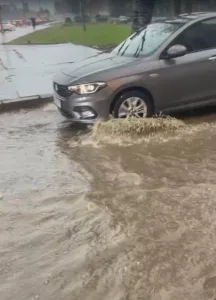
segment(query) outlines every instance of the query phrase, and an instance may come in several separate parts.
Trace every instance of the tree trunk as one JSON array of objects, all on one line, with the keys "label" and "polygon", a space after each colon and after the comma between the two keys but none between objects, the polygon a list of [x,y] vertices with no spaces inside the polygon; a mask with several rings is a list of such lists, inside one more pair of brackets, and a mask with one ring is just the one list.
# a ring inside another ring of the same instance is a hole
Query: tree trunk
[{"label": "tree trunk", "polygon": [[[79,0],[65,0],[65,1],[67,4],[70,9],[70,12],[74,12],[72,13],[79,14],[80,12],[80,4]],[[62,1],[62,5],[64,2],[64,1]]]},{"label": "tree trunk", "polygon": [[132,3],[132,32],[133,32],[137,31],[140,27],[139,20],[139,8],[140,0],[133,0]]},{"label": "tree trunk", "polygon": [[193,0],[185,0],[184,3],[185,13],[189,13],[188,14],[192,13],[193,9]]},{"label": "tree trunk", "polygon": [[153,0],[143,0],[141,1],[140,10],[140,23],[141,27],[142,27],[150,23],[152,19],[154,5],[155,1]]},{"label": "tree trunk", "polygon": [[86,26],[85,19],[84,14],[85,16],[84,11],[84,7],[83,0],[80,0],[80,11],[82,22],[83,30],[86,31]]},{"label": "tree trunk", "polygon": [[1,27],[0,31],[2,34],[3,36],[4,34],[3,25],[2,21],[3,23],[2,9],[3,11],[2,6],[1,4],[0,6],[0,27]]},{"label": "tree trunk", "polygon": [[152,18],[153,11],[155,0],[133,0],[132,13],[132,32],[134,32],[138,30],[144,26],[150,23]]},{"label": "tree trunk", "polygon": [[[173,0],[174,15],[177,16],[180,14],[181,14],[182,0]],[[191,0],[186,0],[189,1]]]}]

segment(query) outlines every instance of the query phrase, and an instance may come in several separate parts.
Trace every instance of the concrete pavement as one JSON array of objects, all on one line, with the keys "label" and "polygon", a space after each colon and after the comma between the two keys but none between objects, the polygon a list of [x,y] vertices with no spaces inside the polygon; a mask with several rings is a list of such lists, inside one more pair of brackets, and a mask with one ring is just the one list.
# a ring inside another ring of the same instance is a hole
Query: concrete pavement
[{"label": "concrete pavement", "polygon": [[[74,45],[70,43],[66,44],[50,45],[28,45],[22,46],[4,45],[0,45],[0,104],[1,110],[5,105],[3,104],[16,103],[17,108],[17,102],[23,103],[25,101],[33,99],[40,99],[44,98],[49,99],[52,94],[52,79],[57,72],[75,62],[86,58],[96,54],[97,50],[87,47]],[[23,35],[30,29],[23,28]],[[20,28],[17,32],[21,35]]]},{"label": "concrete pavement", "polygon": [[1,59],[0,63],[2,76],[0,82],[0,100],[12,100],[20,98],[33,97],[43,97],[52,94],[52,78],[58,71],[77,61],[84,59],[97,53],[97,50],[81,46],[77,46],[69,43],[70,44],[27,46],[13,46],[9,45],[0,47],[0,55]]}]

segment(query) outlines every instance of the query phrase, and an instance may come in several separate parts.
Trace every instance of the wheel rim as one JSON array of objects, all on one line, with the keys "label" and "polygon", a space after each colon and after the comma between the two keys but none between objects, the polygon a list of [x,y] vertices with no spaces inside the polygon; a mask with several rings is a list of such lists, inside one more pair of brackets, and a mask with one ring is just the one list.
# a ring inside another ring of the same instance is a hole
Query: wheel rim
[{"label": "wheel rim", "polygon": [[139,118],[143,118],[147,117],[147,106],[144,100],[138,97],[129,97],[131,98],[127,98],[121,105],[118,112],[118,117],[121,118],[134,117]]}]

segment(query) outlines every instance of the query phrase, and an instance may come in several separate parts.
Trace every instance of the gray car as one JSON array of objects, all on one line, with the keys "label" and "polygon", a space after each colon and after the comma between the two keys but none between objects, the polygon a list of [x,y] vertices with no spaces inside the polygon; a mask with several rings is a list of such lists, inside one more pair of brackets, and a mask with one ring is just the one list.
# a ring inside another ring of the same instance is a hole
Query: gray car
[{"label": "gray car", "polygon": [[124,118],[131,116],[142,118],[150,117],[159,112],[165,113],[216,104],[216,13],[194,13],[181,15],[177,18],[163,20],[154,22],[129,37],[118,46],[110,53],[106,53],[75,63],[68,69],[57,74],[53,81],[54,93],[54,101],[61,113],[68,118],[75,122],[92,123],[99,118],[106,118],[111,115],[116,118]]}]

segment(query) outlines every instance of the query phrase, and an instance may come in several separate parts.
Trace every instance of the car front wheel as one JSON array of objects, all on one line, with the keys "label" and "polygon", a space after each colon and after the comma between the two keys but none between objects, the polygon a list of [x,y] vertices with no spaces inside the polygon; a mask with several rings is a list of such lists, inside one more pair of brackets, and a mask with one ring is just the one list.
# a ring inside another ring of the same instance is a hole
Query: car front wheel
[{"label": "car front wheel", "polygon": [[152,116],[154,111],[153,110],[153,106],[152,102],[149,98],[144,92],[138,91],[128,91],[130,92],[126,92],[120,96],[114,104],[113,113],[114,118],[126,118],[131,117],[142,118],[146,118]]}]

